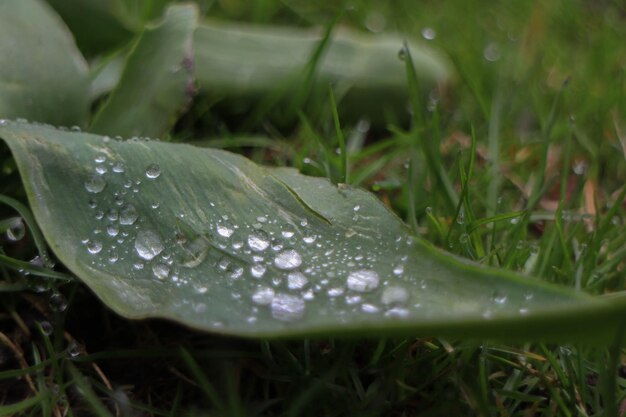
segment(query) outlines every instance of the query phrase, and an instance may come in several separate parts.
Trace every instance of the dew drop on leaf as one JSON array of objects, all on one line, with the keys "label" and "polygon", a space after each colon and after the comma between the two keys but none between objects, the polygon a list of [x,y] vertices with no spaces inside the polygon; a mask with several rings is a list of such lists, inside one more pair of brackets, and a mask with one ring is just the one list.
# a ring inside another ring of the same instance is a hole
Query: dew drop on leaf
[{"label": "dew drop on leaf", "polygon": [[399,304],[403,304],[407,302],[409,295],[406,289],[402,287],[396,286],[391,286],[384,289],[381,296],[381,302],[385,305]]},{"label": "dew drop on leaf", "polygon": [[95,241],[90,240],[87,244],[87,251],[91,254],[97,254],[101,251],[103,247],[101,242]]},{"label": "dew drop on leaf", "polygon": [[221,223],[216,226],[216,230],[219,235],[225,238],[227,238],[231,237],[234,232],[234,230],[230,224],[226,223]]},{"label": "dew drop on leaf", "polygon": [[125,205],[119,213],[119,223],[122,225],[133,225],[138,218],[138,214],[134,206],[130,204]]},{"label": "dew drop on leaf", "polygon": [[106,184],[106,182],[101,176],[97,175],[94,175],[85,181],[84,185],[86,190],[91,193],[99,193],[105,188]]},{"label": "dew drop on leaf", "polygon": [[347,281],[347,285],[350,290],[358,292],[368,292],[373,290],[377,288],[379,283],[379,276],[375,271],[371,270],[358,270],[351,272],[348,276]]},{"label": "dew drop on leaf", "polygon": [[302,263],[302,259],[299,253],[292,249],[291,249],[278,253],[274,260],[274,265],[280,269],[287,270],[298,268]]},{"label": "dew drop on leaf", "polygon": [[157,164],[152,164],[147,167],[145,174],[148,179],[154,179],[158,178],[161,174],[161,170],[159,165]]},{"label": "dew drop on leaf", "polygon": [[271,304],[275,294],[273,289],[269,287],[260,287],[254,292],[252,296],[252,300],[255,304],[260,305],[267,305]]},{"label": "dew drop on leaf", "polygon": [[305,303],[303,299],[297,296],[285,294],[276,294],[271,301],[271,313],[273,318],[282,321],[295,321],[303,317],[305,310]]},{"label": "dew drop on leaf", "polygon": [[164,246],[159,235],[154,232],[150,230],[142,230],[138,232],[135,241],[135,249],[138,255],[142,258],[146,260],[150,260],[161,253],[164,249]]},{"label": "dew drop on leaf", "polygon": [[158,263],[154,265],[153,265],[152,269],[153,273],[157,279],[163,280],[167,278],[169,276],[170,270],[169,266],[166,265],[162,263]]},{"label": "dew drop on leaf", "polygon": [[296,290],[304,288],[308,284],[308,280],[302,272],[296,271],[297,272],[292,272],[288,274],[287,279],[287,284],[288,288],[292,290]]},{"label": "dew drop on leaf", "polygon": [[68,306],[68,303],[64,295],[58,292],[52,293],[49,299],[49,305],[51,310],[57,312],[62,312],[66,310]]},{"label": "dew drop on leaf", "polygon": [[262,232],[258,232],[257,234],[250,235],[247,241],[248,245],[253,251],[260,252],[265,250],[270,246],[270,242],[266,235]]}]

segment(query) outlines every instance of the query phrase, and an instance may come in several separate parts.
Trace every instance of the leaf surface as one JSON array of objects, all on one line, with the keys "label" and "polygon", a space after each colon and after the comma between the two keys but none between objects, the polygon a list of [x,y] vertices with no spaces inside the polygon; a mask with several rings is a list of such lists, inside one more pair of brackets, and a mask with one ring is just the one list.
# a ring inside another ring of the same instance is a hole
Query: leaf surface
[{"label": "leaf surface", "polygon": [[291,169],[261,167],[238,155],[218,150],[154,141],[117,141],[86,133],[61,131],[50,127],[3,121],[0,135],[8,144],[18,164],[34,214],[52,250],[68,268],[83,280],[105,303],[121,315],[132,318],[163,317],[200,329],[249,337],[263,337],[359,334],[377,336],[391,334],[440,335],[458,338],[479,338],[608,341],[622,321],[625,297],[593,297],[452,257],[409,235],[405,225],[370,193],[346,186],[335,186],[324,179],[307,177]]},{"label": "leaf surface", "polygon": [[196,7],[192,5],[168,7],[163,21],[159,24],[147,27],[126,59],[119,82],[93,120],[90,130],[96,132],[109,135],[132,136],[159,136],[166,132],[175,122],[177,115],[188,105],[194,94],[193,71],[192,41],[198,14]]},{"label": "leaf surface", "polygon": [[64,23],[48,5],[38,0],[0,1],[0,118],[13,118],[20,117],[60,125],[84,125],[89,110],[88,93],[87,66]]}]

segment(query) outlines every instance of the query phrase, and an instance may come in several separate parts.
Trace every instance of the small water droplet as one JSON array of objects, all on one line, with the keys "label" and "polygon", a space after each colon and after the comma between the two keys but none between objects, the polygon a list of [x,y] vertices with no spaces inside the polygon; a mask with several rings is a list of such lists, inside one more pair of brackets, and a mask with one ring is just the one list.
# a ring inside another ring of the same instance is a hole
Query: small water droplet
[{"label": "small water droplet", "polygon": [[304,238],[303,236],[303,241],[308,244],[310,244],[314,243],[317,237],[315,236],[305,236]]},{"label": "small water droplet", "polygon": [[292,249],[283,251],[277,254],[274,260],[274,263],[277,268],[286,270],[298,268],[302,263],[302,259],[299,253]]},{"label": "small water droplet", "polygon": [[85,181],[84,185],[86,190],[91,193],[99,193],[105,188],[106,184],[106,182],[101,176],[97,175],[94,175]]},{"label": "small water droplet", "polygon": [[373,290],[378,287],[379,281],[379,276],[374,270],[359,270],[351,272],[348,276],[347,281],[347,286],[350,290],[360,292],[368,292]]},{"label": "small water droplet", "polygon": [[162,280],[166,279],[169,275],[170,271],[170,269],[166,264],[160,263],[156,263],[158,264],[153,265],[152,270],[156,278]]},{"label": "small water droplet", "polygon": [[426,27],[421,30],[421,34],[423,38],[427,40],[431,40],[435,39],[436,35],[436,31],[432,28],[428,27]]},{"label": "small water droplet", "polygon": [[356,205],[353,207],[353,211],[357,212],[358,211],[362,208],[361,207],[360,205]]},{"label": "small water droplet", "polygon": [[296,296],[285,294],[276,294],[271,301],[271,311],[272,317],[278,320],[288,322],[297,320],[303,317],[305,312],[305,303],[303,299]]},{"label": "small water droplet", "polygon": [[239,278],[243,275],[244,269],[243,267],[239,266],[234,266],[234,265],[230,268],[229,275],[228,273],[229,278],[234,280]]},{"label": "small water droplet", "polygon": [[393,269],[394,276],[395,275],[402,275],[404,272],[404,265],[402,264],[397,264]]},{"label": "small water droplet", "polygon": [[130,204],[126,204],[121,210],[119,214],[119,223],[122,225],[131,225],[135,223],[139,216],[134,206]]},{"label": "small water droplet", "polygon": [[62,312],[66,310],[68,306],[68,303],[64,295],[58,292],[55,292],[50,295],[49,302],[49,306],[52,311],[58,312]]},{"label": "small water droplet", "polygon": [[494,291],[494,292],[491,297],[491,301],[496,304],[499,305],[504,305],[507,301],[508,298],[506,294],[502,292],[498,291]]},{"label": "small water droplet", "polygon": [[381,296],[381,301],[384,305],[399,304],[403,304],[407,302],[409,297],[408,291],[405,288],[397,286],[392,286],[385,288]]},{"label": "small water droplet", "polygon": [[270,243],[269,239],[265,233],[260,231],[255,234],[249,235],[247,241],[248,245],[253,251],[260,252],[265,250],[269,247]]},{"label": "small water droplet", "polygon": [[255,264],[251,266],[250,271],[251,275],[255,278],[262,278],[266,271],[266,267],[264,265],[260,264]]},{"label": "small water droplet", "polygon": [[54,329],[52,325],[49,321],[44,320],[44,321],[39,322],[39,325],[44,335],[50,336],[53,333]]},{"label": "small water droplet", "polygon": [[345,292],[345,288],[343,287],[338,287],[340,286],[336,287],[332,287],[327,290],[327,295],[330,297],[337,297],[341,295]]},{"label": "small water droplet", "polygon": [[99,164],[104,163],[107,159],[107,158],[106,154],[102,153],[99,153],[94,159],[95,162]]},{"label": "small water droplet", "polygon": [[158,178],[161,174],[161,170],[159,165],[157,164],[152,164],[147,167],[145,174],[148,179],[154,179]]},{"label": "small water droplet", "polygon": [[408,47],[404,46],[398,51],[398,58],[402,61],[404,61],[406,58],[408,54],[407,48]]},{"label": "small water droplet", "polygon": [[408,317],[410,313],[408,309],[398,307],[394,307],[385,312],[385,316],[389,317],[406,318]]},{"label": "small water droplet", "polygon": [[140,257],[146,260],[150,260],[161,253],[164,249],[164,246],[159,235],[153,231],[149,230],[142,230],[137,233],[134,246],[137,253]]},{"label": "small water droplet", "polygon": [[199,236],[184,246],[183,245],[184,253],[182,261],[182,266],[189,268],[194,268],[201,264],[206,258],[209,252],[209,243],[204,236]]},{"label": "small water droplet", "polygon": [[217,233],[221,236],[225,238],[230,238],[234,232],[234,230],[231,224],[229,223],[224,222],[224,223],[217,224],[216,229]]},{"label": "small water droplet", "polygon": [[466,233],[462,233],[459,238],[459,242],[462,244],[464,244],[468,243],[469,237],[470,236]]},{"label": "small water droplet", "polygon": [[119,227],[118,229],[117,225],[111,224],[107,226],[107,234],[112,237],[114,237],[118,235],[119,233]]},{"label": "small water droplet", "polygon": [[484,48],[483,53],[484,58],[488,61],[493,62],[498,61],[501,57],[501,53],[499,48],[497,44],[493,42],[491,42]]},{"label": "small water droplet", "polygon": [[101,251],[103,247],[101,242],[90,240],[87,244],[87,251],[91,254],[97,254]]},{"label": "small water droplet", "polygon": [[257,289],[253,294],[251,298],[254,303],[258,305],[267,305],[271,304],[274,298],[275,293],[273,289],[269,287],[264,286]]},{"label": "small water droplet", "polygon": [[294,232],[292,231],[282,231],[281,233],[282,237],[288,239],[294,236]]},{"label": "small water droplet", "polygon": [[10,220],[8,227],[6,230],[6,236],[9,240],[14,241],[18,241],[24,238],[26,231],[25,226],[21,217],[15,217]]},{"label": "small water droplet", "polygon": [[288,274],[287,279],[287,285],[289,289],[294,290],[298,290],[304,288],[308,284],[308,280],[302,272],[296,271],[297,272],[292,272]]},{"label": "small water droplet", "polygon": [[125,172],[125,168],[123,164],[118,162],[119,163],[115,163],[112,167],[112,171],[115,173],[121,173]]},{"label": "small water droplet", "polygon": [[379,307],[376,306],[372,304],[366,303],[365,303],[361,305],[361,310],[366,313],[372,313],[370,314],[376,313],[380,310]]},{"label": "small water droplet", "polygon": [[428,215],[432,215],[433,211],[433,208],[431,206],[427,206],[425,209],[426,214]]}]

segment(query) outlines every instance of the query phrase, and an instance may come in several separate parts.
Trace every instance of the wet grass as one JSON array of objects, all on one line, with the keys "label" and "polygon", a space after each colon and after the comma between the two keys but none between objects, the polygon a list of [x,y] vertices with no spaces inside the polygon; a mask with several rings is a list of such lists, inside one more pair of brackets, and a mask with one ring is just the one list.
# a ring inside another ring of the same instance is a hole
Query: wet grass
[{"label": "wet grass", "polygon": [[[197,144],[231,148],[265,164],[293,166],[310,175],[324,176],[372,190],[421,236],[446,250],[481,263],[508,269],[600,295],[625,289],[626,235],[624,229],[626,118],[625,64],[626,10],[617,2],[428,2],[419,4],[406,0],[383,5],[358,0],[340,21],[366,30],[398,30],[427,39],[450,54],[459,76],[455,84],[443,89],[422,91],[407,63],[407,87],[411,92],[410,112],[379,128],[363,120],[344,119],[336,111],[334,91],[314,107],[294,117],[295,122],[278,127],[273,124],[267,100],[251,107],[244,132],[226,110],[217,109],[209,124],[190,123],[200,104],[190,110],[173,133],[174,139],[209,138]],[[3,237],[0,253],[0,405],[0,415],[41,416],[206,416],[344,416],[434,416],[457,415],[500,416],[619,416],[626,410],[626,370],[619,345],[593,348],[585,345],[508,344],[419,338],[334,340],[254,341],[203,334],[163,321],[126,321],[114,315],[79,283],[58,264],[53,272],[44,257],[16,272],[6,259],[28,260],[41,253],[45,246],[24,205],[25,198],[7,150],[2,148],[1,195],[0,225],[7,229],[18,212],[28,223],[27,235],[16,242]],[[240,20],[315,23],[325,26],[338,13],[334,3],[255,2],[249,7],[227,0],[215,14]]]}]

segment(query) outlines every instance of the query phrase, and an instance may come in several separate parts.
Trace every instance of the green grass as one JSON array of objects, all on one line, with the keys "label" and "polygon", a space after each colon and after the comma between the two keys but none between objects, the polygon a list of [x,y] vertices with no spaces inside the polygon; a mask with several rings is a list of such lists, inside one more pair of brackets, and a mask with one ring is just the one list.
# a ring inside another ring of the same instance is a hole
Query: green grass
[{"label": "green grass", "polygon": [[[428,26],[437,33],[431,42],[450,54],[459,76],[454,86],[421,93],[412,69],[407,63],[407,87],[411,92],[412,121],[373,129],[364,121],[347,123],[335,109],[336,91],[298,117],[296,123],[275,127],[269,117],[276,97],[251,105],[242,131],[237,117],[218,107],[209,122],[194,123],[196,115],[207,110],[196,102],[172,133],[173,139],[205,138],[197,144],[231,148],[265,164],[294,166],[304,172],[371,189],[424,238],[460,256],[597,294],[623,290],[626,283],[625,185],[626,99],[626,9],[617,1],[404,2],[383,3],[358,1],[341,16],[341,23],[367,30],[384,16],[387,31],[397,29],[416,37]],[[578,345],[506,344],[432,339],[386,339],[253,341],[203,334],[163,321],[127,321],[114,315],[60,265],[20,263],[17,273],[9,262],[47,256],[44,242],[23,204],[25,197],[7,149],[0,148],[0,195],[0,220],[21,214],[29,228],[26,238],[16,242],[1,238],[0,256],[0,415],[39,416],[206,416],[347,416],[619,416],[626,405],[626,364],[620,344],[603,348]],[[328,25],[339,13],[333,1],[319,3],[262,1],[249,4],[232,0],[211,8],[211,16],[249,21]],[[154,9],[135,5],[137,14],[155,16]]]}]

